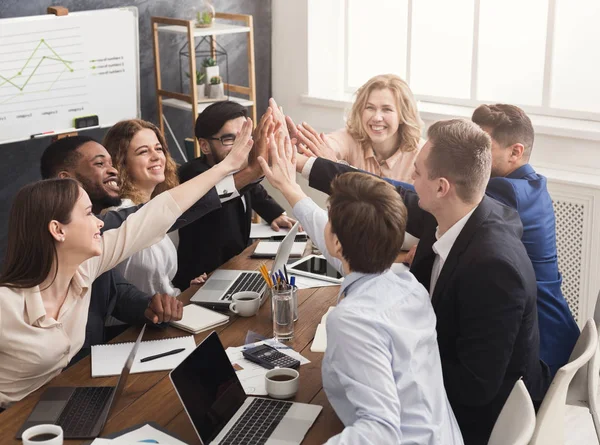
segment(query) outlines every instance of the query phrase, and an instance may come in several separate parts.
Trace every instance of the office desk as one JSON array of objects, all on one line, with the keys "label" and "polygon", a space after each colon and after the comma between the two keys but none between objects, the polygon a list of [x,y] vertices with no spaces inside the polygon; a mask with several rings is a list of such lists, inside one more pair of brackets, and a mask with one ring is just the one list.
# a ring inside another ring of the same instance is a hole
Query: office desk
[{"label": "office desk", "polygon": [[[162,426],[185,442],[192,444],[200,443],[168,377],[168,372],[130,374],[123,393],[113,408],[102,434],[106,435],[138,424],[152,421]],[[321,444],[342,430],[343,426],[330,405],[322,388],[321,365],[323,353],[311,353],[310,348],[318,322],[329,307],[335,305],[339,288],[334,287],[300,290],[298,297],[299,318],[296,323],[294,338],[289,344],[312,362],[300,367],[300,379],[299,390],[293,401],[318,404],[324,408],[302,444]],[[56,377],[46,385],[0,414],[0,444],[22,444],[14,436],[31,411],[44,389],[49,386],[93,386],[116,385],[117,377],[91,378],[91,365],[89,356]],[[270,318],[270,305],[267,300],[256,316],[247,318],[238,317],[231,314],[228,324],[215,328],[225,348],[242,345],[249,330],[266,337],[272,337],[272,326]],[[246,251],[229,261],[224,267],[232,269],[255,269],[262,261],[248,258],[254,247],[250,246]],[[183,331],[170,327],[164,330],[147,329],[143,340],[189,335]],[[135,341],[140,328],[130,328],[113,342]],[[186,305],[196,289],[188,289],[180,297]],[[209,331],[194,335],[197,344],[208,335]],[[73,440],[64,444],[79,444],[89,442]],[[272,260],[267,260],[268,268]]]}]

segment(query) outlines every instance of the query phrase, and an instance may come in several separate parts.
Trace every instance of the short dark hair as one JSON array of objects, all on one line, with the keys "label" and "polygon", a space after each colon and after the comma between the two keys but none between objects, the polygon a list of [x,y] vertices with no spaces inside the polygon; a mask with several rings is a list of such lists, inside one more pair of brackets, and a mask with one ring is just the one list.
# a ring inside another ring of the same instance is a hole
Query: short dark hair
[{"label": "short dark hair", "polygon": [[378,177],[358,172],[348,172],[337,177],[331,184],[331,194],[329,198],[329,218],[332,232],[337,236],[342,247],[342,252],[352,271],[364,273],[381,273],[390,267],[400,252],[404,240],[407,217],[407,210],[400,196],[392,186]]},{"label": "short dark hair", "polygon": [[492,105],[481,105],[473,112],[472,121],[481,127],[489,127],[491,130],[491,137],[504,147],[519,143],[524,146],[523,158],[529,159],[533,147],[534,139],[534,131],[532,123],[530,119],[523,110],[516,106],[507,104],[496,104]]},{"label": "short dark hair", "polygon": [[428,128],[428,137],[431,142],[431,150],[427,159],[428,175],[429,179],[434,179],[442,177],[447,178],[455,186],[458,197],[464,202],[473,203],[486,187],[491,175],[491,141],[490,136],[474,123],[463,119],[453,119],[436,122]]},{"label": "short dark hair", "polygon": [[74,168],[81,155],[76,151],[79,147],[88,142],[98,142],[91,137],[78,135],[77,136],[67,137],[59,139],[54,142],[47,147],[41,157],[40,168],[42,179],[47,179],[56,177],[60,171]]},{"label": "short dark hair", "polygon": [[210,105],[203,112],[198,115],[195,126],[195,135],[198,139],[211,137],[218,133],[219,131],[227,121],[240,117],[248,117],[248,110],[243,106],[236,102],[230,101],[221,101]]}]

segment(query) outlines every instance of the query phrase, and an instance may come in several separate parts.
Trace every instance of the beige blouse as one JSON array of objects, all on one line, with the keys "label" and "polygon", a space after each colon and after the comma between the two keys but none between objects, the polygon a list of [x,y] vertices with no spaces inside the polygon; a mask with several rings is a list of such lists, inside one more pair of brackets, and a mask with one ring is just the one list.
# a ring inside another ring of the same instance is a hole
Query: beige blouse
[{"label": "beige blouse", "polygon": [[410,152],[405,152],[398,150],[391,156],[380,164],[377,160],[373,149],[370,145],[365,149],[348,133],[347,129],[342,129],[327,135],[332,143],[333,148],[338,154],[338,159],[346,161],[351,165],[359,169],[384,177],[412,184],[412,174],[414,170],[414,162],[425,141],[421,140],[417,149]]},{"label": "beige blouse", "polygon": [[169,193],[165,192],[152,200],[135,213],[129,216],[120,228],[106,231],[103,235],[103,253],[84,262],[77,270],[70,284],[66,298],[60,310],[57,320],[47,317],[39,287],[27,289],[13,289],[0,286],[0,407],[4,408],[26,396],[42,386],[62,371],[84,343],[92,283],[96,277],[113,267],[126,258],[160,240],[181,214],[181,210]]}]

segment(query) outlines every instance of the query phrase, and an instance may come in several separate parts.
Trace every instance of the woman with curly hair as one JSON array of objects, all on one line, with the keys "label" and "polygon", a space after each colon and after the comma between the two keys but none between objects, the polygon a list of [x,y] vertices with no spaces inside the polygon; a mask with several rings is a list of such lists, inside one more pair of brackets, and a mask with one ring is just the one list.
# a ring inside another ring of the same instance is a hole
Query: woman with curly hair
[{"label": "woman with curly hair", "polygon": [[[103,140],[103,144],[112,157],[113,164],[119,173],[121,205],[104,211],[119,209],[145,203],[157,195],[178,185],[177,166],[170,154],[164,136],[154,124],[140,119],[132,119],[119,122],[110,129]],[[117,268],[127,280],[148,294],[163,293],[175,296],[182,292],[171,283],[177,271],[177,249],[169,235],[165,235],[161,241],[139,252],[117,266]],[[191,282],[203,282],[202,276]]]},{"label": "woman with curly hair", "polygon": [[374,76],[358,89],[355,100],[348,117],[346,127],[328,135],[316,132],[306,121],[296,127],[288,117],[287,122],[291,135],[298,139],[300,152],[309,156],[323,157],[335,161],[340,161],[377,175],[413,184],[411,177],[414,167],[414,161],[424,143],[421,139],[422,124],[413,95],[408,85],[398,76],[391,74]]}]

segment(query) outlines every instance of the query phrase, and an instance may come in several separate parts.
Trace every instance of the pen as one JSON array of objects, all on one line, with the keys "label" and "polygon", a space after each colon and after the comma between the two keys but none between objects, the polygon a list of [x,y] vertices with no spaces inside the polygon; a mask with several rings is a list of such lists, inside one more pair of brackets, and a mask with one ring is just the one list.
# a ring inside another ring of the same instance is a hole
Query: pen
[{"label": "pen", "polygon": [[171,355],[179,353],[185,350],[185,348],[180,348],[176,349],[159,354],[147,357],[141,359],[140,362],[146,362],[160,358]]},{"label": "pen", "polygon": [[291,276],[290,280],[290,284],[291,286],[295,286],[295,276]]},{"label": "pen", "polygon": [[48,131],[44,132],[35,134],[33,134],[29,137],[32,139],[45,136],[48,135],[53,134],[56,132],[54,131]]},{"label": "pen", "polygon": [[288,283],[289,283],[289,279],[287,269],[285,264],[284,263],[283,268],[285,277],[285,281]]}]

